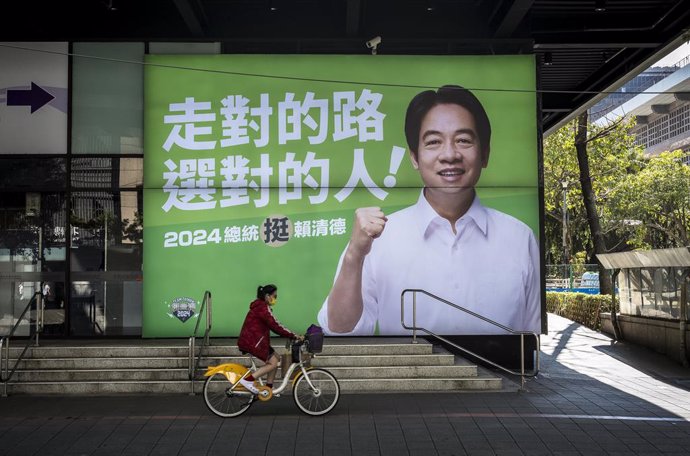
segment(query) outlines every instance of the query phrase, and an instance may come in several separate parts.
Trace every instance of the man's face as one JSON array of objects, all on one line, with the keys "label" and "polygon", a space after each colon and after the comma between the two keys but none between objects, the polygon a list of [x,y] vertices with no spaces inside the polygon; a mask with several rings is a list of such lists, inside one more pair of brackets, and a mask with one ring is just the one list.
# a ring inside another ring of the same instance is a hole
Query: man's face
[{"label": "man's face", "polygon": [[473,116],[467,109],[455,104],[442,104],[434,107],[426,115],[421,123],[417,156],[411,153],[412,164],[419,172],[426,187],[439,190],[445,193],[458,193],[467,189],[473,189],[477,183],[481,174],[481,170],[486,166],[480,146]]}]

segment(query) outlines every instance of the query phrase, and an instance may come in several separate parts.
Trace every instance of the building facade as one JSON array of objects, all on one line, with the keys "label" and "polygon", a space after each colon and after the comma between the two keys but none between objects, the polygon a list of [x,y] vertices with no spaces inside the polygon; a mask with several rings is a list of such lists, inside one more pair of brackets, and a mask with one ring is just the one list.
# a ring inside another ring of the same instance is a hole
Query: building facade
[{"label": "building facade", "polygon": [[655,155],[665,151],[678,150],[690,151],[690,56],[686,56],[674,65],[666,67],[653,67],[640,74],[615,93],[606,98],[590,109],[592,121],[600,125],[622,116],[635,116],[637,124],[632,132],[636,137],[636,143],[644,148],[647,155]]}]

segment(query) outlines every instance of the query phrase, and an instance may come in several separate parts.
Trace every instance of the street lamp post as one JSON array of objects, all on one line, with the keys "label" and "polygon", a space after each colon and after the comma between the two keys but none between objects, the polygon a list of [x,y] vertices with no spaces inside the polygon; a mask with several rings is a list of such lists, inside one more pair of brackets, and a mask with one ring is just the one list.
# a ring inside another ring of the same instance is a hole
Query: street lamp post
[{"label": "street lamp post", "polygon": [[562,240],[564,267],[565,277],[569,278],[570,274],[568,270],[569,258],[567,246],[567,198],[568,180],[561,181],[563,192],[562,217]]}]

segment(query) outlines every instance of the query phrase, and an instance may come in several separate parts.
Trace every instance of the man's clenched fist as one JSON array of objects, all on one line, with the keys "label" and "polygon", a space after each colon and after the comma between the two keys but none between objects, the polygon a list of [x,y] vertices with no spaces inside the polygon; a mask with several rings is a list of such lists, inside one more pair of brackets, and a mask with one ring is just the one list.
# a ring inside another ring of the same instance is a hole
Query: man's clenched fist
[{"label": "man's clenched fist", "polygon": [[366,207],[357,209],[354,216],[354,222],[350,244],[350,246],[357,254],[362,255],[368,254],[374,239],[378,238],[384,230],[387,219],[380,207]]}]

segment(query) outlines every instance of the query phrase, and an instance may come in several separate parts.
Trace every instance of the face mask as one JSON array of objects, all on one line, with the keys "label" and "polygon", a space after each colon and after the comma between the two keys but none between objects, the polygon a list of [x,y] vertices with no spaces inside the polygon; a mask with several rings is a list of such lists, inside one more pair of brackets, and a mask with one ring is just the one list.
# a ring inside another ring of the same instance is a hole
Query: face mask
[{"label": "face mask", "polygon": [[269,296],[267,301],[269,305],[274,306],[277,302],[277,298],[270,296]]}]

